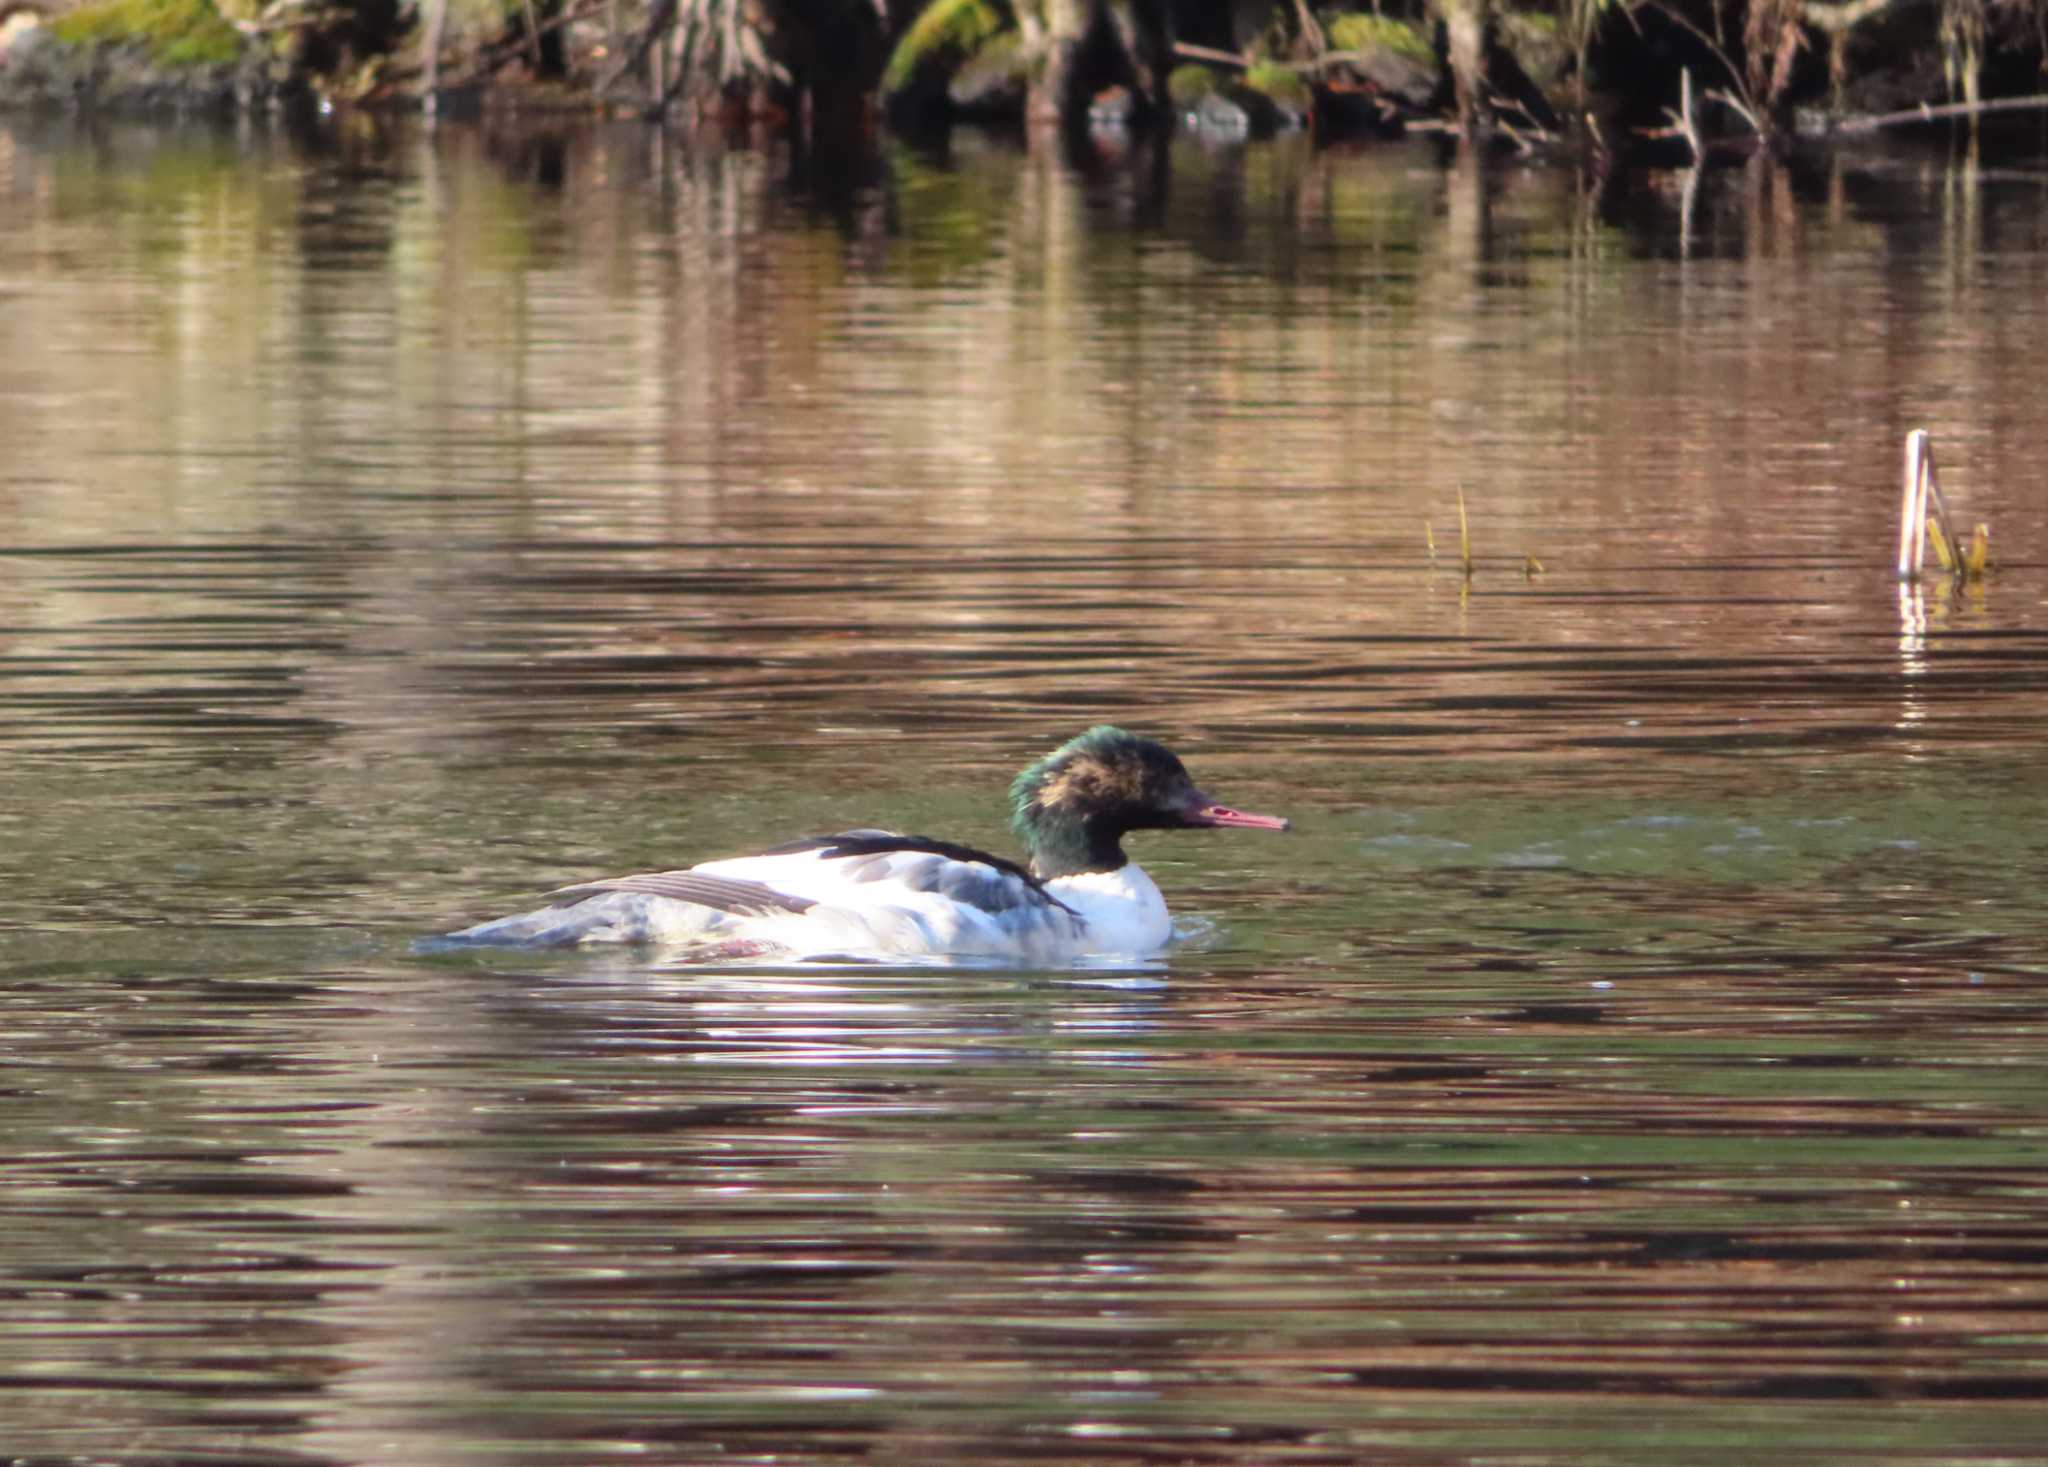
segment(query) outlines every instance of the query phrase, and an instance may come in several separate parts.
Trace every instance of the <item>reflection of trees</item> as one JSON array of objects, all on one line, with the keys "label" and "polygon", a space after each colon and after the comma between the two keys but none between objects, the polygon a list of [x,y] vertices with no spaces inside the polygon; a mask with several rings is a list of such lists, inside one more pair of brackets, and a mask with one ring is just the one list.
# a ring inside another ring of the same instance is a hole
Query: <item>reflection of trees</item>
[{"label": "reflection of trees", "polygon": [[[772,152],[669,151],[663,134],[631,128],[562,138],[543,167],[493,134],[445,128],[423,149],[345,130],[310,167],[279,140],[247,151],[108,132],[90,149],[0,137],[0,191],[23,205],[0,245],[12,353],[0,354],[0,530],[13,545],[177,547],[229,543],[206,577],[223,609],[274,629],[209,657],[159,638],[158,663],[248,682],[244,713],[315,714],[370,740],[583,717],[598,672],[639,727],[767,718],[792,700],[911,718],[950,699],[1028,701],[1042,662],[1114,687],[1141,659],[1157,683],[1196,647],[1338,634],[1413,611],[1362,589],[1423,560],[1425,522],[1445,544],[1462,484],[1483,569],[1530,554],[1626,585],[1627,567],[1884,550],[1897,440],[1938,395],[1957,436],[1958,488],[2017,481],[2034,365],[2028,313],[1991,308],[1986,252],[2024,259],[2038,215],[1990,186],[1754,167],[1705,174],[1690,261],[1675,258],[1677,199],[1655,180],[1590,195],[1565,173],[1436,166],[1424,151],[1174,147],[1066,162],[961,134],[944,157],[892,150],[845,191],[796,189]],[[138,572],[122,583],[84,576],[8,597],[14,650],[56,655],[55,633],[187,604]],[[1189,684],[1164,703],[1255,712],[1267,693]],[[1754,513],[1757,484],[1791,496],[1784,514]],[[854,589],[824,610],[798,594],[826,583]],[[216,717],[226,694],[193,692],[189,717]],[[1104,617],[1146,623],[1105,645]],[[516,686],[518,712],[479,708]],[[1978,497],[1972,516],[2012,522]]]}]

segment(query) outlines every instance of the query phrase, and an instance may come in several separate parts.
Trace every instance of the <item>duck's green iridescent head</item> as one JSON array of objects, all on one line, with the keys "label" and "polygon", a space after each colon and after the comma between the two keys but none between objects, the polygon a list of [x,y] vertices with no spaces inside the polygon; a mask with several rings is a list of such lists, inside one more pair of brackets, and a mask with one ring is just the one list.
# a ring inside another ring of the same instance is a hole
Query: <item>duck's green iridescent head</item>
[{"label": "duck's green iridescent head", "polygon": [[1011,787],[1012,825],[1029,851],[1032,870],[1041,878],[1120,869],[1127,861],[1120,839],[1131,830],[1221,827],[1287,829],[1286,820],[1243,812],[1218,804],[1196,787],[1178,757],[1159,743],[1104,724],[1087,730],[1020,772]]}]

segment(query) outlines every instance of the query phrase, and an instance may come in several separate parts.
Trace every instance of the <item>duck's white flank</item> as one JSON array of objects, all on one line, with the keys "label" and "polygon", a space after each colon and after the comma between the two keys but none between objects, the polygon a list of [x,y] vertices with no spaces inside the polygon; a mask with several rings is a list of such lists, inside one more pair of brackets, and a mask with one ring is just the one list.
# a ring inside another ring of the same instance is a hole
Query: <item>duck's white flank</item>
[{"label": "duck's white flank", "polygon": [[958,844],[870,829],[814,838],[758,855],[710,861],[689,868],[606,879],[563,891],[555,905],[463,929],[430,946],[543,946],[632,941],[686,949],[709,959],[734,956],[891,959],[966,957],[1049,965],[1084,959],[1146,958],[1160,952],[1173,936],[1167,905],[1152,878],[1123,854],[1120,841],[1133,830],[1224,827],[1286,829],[1287,821],[1229,809],[1198,790],[1170,750],[1106,726],[1079,736],[1025,770],[1012,787],[1014,822],[1030,850],[1031,868]]},{"label": "duck's white flank", "polygon": [[695,874],[760,884],[777,893],[815,903],[799,911],[731,912],[643,891],[607,889],[569,905],[557,905],[485,923],[448,935],[445,945],[551,946],[623,942],[706,949],[708,956],[772,955],[794,959],[966,957],[1056,966],[1081,959],[1150,957],[1163,949],[1173,936],[1168,909],[1157,884],[1137,865],[1052,879],[1036,889],[1023,878],[989,865],[910,850],[877,859],[810,851],[716,860],[689,869]]}]

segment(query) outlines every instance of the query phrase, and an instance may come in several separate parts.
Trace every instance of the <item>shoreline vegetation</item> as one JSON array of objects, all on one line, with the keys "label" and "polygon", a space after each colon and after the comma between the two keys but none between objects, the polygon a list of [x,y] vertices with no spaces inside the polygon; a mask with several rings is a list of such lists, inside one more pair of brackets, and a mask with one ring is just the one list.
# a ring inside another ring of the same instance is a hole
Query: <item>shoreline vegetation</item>
[{"label": "shoreline vegetation", "polygon": [[1305,129],[1326,137],[1388,137],[1420,131],[1479,146],[1676,166],[1747,154],[1794,137],[1853,136],[1899,126],[1979,128],[1985,120],[2048,113],[2048,0],[1544,0],[1525,10],[1501,0],[1378,0],[1372,10],[1316,9],[1300,0],[586,0],[0,0],[0,109],[179,114],[338,106],[459,112],[574,112],[814,133],[887,124],[914,132],[965,122],[1117,135],[1182,127],[1225,142]]}]

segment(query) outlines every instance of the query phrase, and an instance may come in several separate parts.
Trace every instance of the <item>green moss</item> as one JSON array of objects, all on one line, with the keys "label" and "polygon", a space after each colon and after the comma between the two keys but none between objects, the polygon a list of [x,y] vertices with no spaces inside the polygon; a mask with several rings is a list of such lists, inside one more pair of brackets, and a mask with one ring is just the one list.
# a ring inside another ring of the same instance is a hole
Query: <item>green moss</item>
[{"label": "green moss", "polygon": [[1167,81],[1168,97],[1178,108],[1190,108],[1218,89],[1219,81],[1217,74],[1206,66],[1191,63],[1177,67],[1169,75]]},{"label": "green moss", "polygon": [[900,90],[924,64],[952,61],[974,53],[1003,26],[1003,15],[986,0],[932,0],[905,32],[890,57],[881,82],[884,94]]},{"label": "green moss", "polygon": [[1427,65],[1434,65],[1434,51],[1428,39],[1414,26],[1402,21],[1371,14],[1348,12],[1333,17],[1325,30],[1333,49],[1342,52],[1364,52],[1382,49],[1394,52]]},{"label": "green moss", "polygon": [[161,64],[195,66],[231,63],[242,53],[242,37],[206,0],[100,0],[58,17],[51,23],[54,34],[64,42],[79,45],[142,43],[153,59]]},{"label": "green moss", "polygon": [[1248,69],[1243,79],[1246,87],[1288,107],[1305,109],[1311,105],[1313,98],[1312,90],[1301,74],[1285,66],[1263,62]]}]

